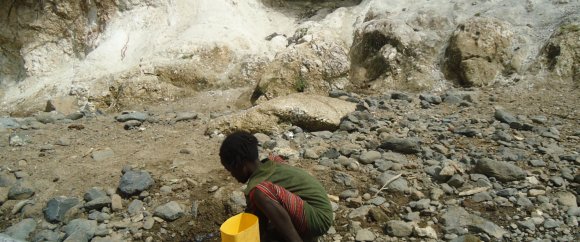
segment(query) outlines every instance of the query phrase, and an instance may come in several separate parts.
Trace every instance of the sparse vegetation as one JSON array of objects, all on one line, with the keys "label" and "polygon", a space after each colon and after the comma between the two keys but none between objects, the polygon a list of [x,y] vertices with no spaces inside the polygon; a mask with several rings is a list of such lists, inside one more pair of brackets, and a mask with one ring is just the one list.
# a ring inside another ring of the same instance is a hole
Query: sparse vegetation
[{"label": "sparse vegetation", "polygon": [[571,23],[573,24],[569,24],[561,25],[560,28],[560,32],[575,32],[580,31],[580,26],[579,24]]},{"label": "sparse vegetation", "polygon": [[304,92],[308,86],[308,84],[304,77],[300,74],[298,78],[296,80],[294,84],[294,87],[296,91],[300,92]]}]

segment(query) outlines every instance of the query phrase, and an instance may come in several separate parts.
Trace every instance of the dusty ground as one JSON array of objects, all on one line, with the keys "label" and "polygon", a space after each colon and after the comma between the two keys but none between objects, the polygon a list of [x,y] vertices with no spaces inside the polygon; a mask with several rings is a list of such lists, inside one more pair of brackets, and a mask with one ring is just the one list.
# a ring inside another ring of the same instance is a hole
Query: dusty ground
[{"label": "dusty ground", "polygon": [[[173,200],[188,205],[193,201],[199,201],[199,216],[195,220],[189,214],[172,223],[157,223],[153,229],[143,234],[143,238],[154,235],[154,240],[188,241],[217,240],[211,233],[219,232],[219,225],[232,213],[216,201],[215,197],[241,187],[220,166],[218,154],[220,138],[212,138],[205,135],[205,124],[210,121],[210,116],[237,110],[237,97],[246,90],[237,90],[208,92],[170,103],[151,104],[130,108],[137,111],[147,111],[156,119],[155,123],[145,122],[142,130],[123,130],[123,124],[114,120],[115,113],[86,118],[69,123],[49,124],[37,130],[23,130],[17,131],[29,135],[31,143],[22,147],[12,147],[8,145],[9,132],[0,133],[0,164],[3,169],[20,170],[29,175],[36,192],[34,197],[35,205],[28,213],[40,215],[48,199],[59,195],[81,197],[91,187],[117,188],[123,167],[128,166],[146,169],[154,177],[156,184],[152,191],[152,204],[159,204]],[[500,105],[518,114],[556,116],[568,121],[563,123],[560,131],[566,136],[580,131],[580,118],[578,109],[580,101],[580,91],[563,85],[525,90],[521,88],[502,88],[481,91],[480,100],[482,110],[473,109],[465,114],[489,118],[488,113],[492,112],[493,106],[487,104],[489,97],[497,99],[492,105]],[[304,160],[296,164],[316,175],[323,183],[331,194],[339,194],[343,189],[334,183],[328,172],[316,170],[316,161]],[[0,232],[18,219],[9,212],[17,201],[8,201],[0,207],[3,215],[0,222]],[[465,206],[481,211],[483,216],[492,219],[507,211],[466,202]],[[198,120],[174,123],[169,122],[175,112],[198,112]],[[91,157],[91,151],[110,148],[116,153],[113,157],[97,163]],[[178,183],[171,196],[161,196],[155,193],[161,185]],[[388,198],[396,204],[405,205],[409,199],[403,194],[389,194]],[[361,190],[366,190],[366,183],[369,178],[355,171],[348,171],[358,180]],[[346,230],[347,220],[339,215],[335,227],[339,233]],[[71,140],[71,146],[54,145],[61,137]],[[437,111],[441,115],[455,113],[455,109],[442,109]],[[55,150],[47,152],[40,152],[45,145],[53,145]],[[213,186],[221,187],[217,193],[209,193],[208,189]],[[82,125],[84,129],[70,129],[71,124]],[[396,205],[389,216],[398,217]],[[160,225],[166,232],[160,233]],[[495,220],[498,224],[503,225],[501,221]]]}]

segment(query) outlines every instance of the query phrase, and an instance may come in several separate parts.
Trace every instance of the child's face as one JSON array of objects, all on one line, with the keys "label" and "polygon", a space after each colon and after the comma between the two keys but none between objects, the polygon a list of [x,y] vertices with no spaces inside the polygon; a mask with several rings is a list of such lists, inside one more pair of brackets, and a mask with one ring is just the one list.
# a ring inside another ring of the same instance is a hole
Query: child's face
[{"label": "child's face", "polygon": [[238,182],[242,183],[246,183],[251,175],[246,166],[245,163],[237,167],[233,167],[225,164],[222,161],[222,164]]}]

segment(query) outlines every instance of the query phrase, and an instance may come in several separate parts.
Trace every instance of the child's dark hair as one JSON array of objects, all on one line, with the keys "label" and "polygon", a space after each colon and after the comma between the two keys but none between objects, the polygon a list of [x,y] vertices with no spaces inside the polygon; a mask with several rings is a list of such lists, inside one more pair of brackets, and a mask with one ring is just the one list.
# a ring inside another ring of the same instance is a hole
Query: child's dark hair
[{"label": "child's dark hair", "polygon": [[231,167],[237,167],[244,162],[252,162],[258,160],[258,141],[255,136],[247,132],[243,131],[237,131],[227,136],[223,142],[221,146],[219,155],[221,160],[222,164],[227,165]]}]

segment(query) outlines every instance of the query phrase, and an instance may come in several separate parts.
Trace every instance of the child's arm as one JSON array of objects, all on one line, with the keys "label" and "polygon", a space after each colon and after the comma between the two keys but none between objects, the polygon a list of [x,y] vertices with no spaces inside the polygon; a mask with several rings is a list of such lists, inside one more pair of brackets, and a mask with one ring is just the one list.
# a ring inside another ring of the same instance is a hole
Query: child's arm
[{"label": "child's arm", "polygon": [[269,219],[279,233],[289,242],[302,241],[297,231],[292,223],[291,219],[287,211],[278,203],[270,199],[260,190],[256,189],[254,193],[254,201],[259,210]]}]

